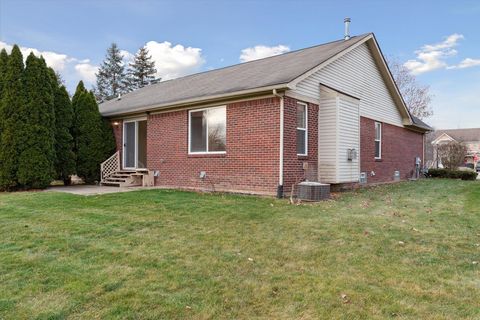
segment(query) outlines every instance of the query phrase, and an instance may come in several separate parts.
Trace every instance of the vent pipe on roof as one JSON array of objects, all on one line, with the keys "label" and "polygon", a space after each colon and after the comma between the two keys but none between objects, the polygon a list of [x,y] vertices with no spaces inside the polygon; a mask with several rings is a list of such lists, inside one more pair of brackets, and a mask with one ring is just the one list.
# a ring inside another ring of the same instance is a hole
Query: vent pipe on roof
[{"label": "vent pipe on roof", "polygon": [[351,19],[348,17],[347,16],[344,20],[345,27],[345,31],[344,40],[349,40],[350,38],[350,34],[349,30]]}]

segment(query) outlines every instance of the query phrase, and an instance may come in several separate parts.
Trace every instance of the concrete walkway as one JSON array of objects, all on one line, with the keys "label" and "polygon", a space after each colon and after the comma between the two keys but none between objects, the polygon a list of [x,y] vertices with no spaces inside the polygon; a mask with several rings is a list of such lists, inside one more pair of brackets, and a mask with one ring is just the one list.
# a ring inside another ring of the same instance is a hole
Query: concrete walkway
[{"label": "concrete walkway", "polygon": [[55,186],[47,188],[44,192],[63,192],[72,194],[89,196],[90,195],[97,195],[113,193],[126,192],[145,189],[149,189],[142,187],[112,187],[108,186],[86,185],[72,185],[70,186]]}]

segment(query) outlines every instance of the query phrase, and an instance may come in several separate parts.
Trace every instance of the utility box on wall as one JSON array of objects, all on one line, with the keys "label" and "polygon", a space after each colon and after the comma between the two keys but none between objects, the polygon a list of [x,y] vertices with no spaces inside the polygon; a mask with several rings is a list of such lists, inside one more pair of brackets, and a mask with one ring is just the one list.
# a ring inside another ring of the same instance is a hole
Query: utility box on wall
[{"label": "utility box on wall", "polygon": [[398,171],[394,171],[394,181],[400,181],[400,171],[396,170]]},{"label": "utility box on wall", "polygon": [[347,159],[350,161],[356,160],[357,158],[357,150],[355,149],[347,149]]},{"label": "utility box on wall", "polygon": [[359,178],[359,183],[362,184],[366,184],[367,182],[367,173],[365,172],[361,172]]}]

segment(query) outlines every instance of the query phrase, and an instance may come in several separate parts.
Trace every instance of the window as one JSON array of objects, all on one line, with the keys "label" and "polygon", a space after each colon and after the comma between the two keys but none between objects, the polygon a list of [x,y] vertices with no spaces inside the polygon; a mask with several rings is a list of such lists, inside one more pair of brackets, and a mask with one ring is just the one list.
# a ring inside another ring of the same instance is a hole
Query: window
[{"label": "window", "polygon": [[226,149],[226,106],[218,107],[200,110],[193,110],[189,112],[189,153],[225,153]]},{"label": "window", "polygon": [[304,103],[297,103],[297,131],[296,129],[297,135],[297,155],[306,156],[308,152],[308,141],[307,124],[308,120],[307,109],[307,105]]},{"label": "window", "polygon": [[375,159],[381,159],[381,149],[382,131],[382,124],[379,122],[375,122]]}]

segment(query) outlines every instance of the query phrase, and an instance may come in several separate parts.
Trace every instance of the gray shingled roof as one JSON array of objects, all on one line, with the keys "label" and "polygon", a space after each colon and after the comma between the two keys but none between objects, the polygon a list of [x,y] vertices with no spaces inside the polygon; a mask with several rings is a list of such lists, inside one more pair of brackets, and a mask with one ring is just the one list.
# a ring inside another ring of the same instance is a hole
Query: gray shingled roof
[{"label": "gray shingled roof", "polygon": [[288,83],[342,51],[370,35],[371,33],[353,37],[349,40],[340,40],[267,58],[191,75],[150,85],[124,95],[120,100],[115,99],[102,103],[99,107],[103,116],[115,116],[129,113],[147,111],[155,107],[172,105],[187,100],[199,100],[206,99],[211,96],[226,94],[284,84]]},{"label": "gray shingled roof", "polygon": [[459,142],[478,141],[480,141],[480,128],[468,128],[466,129],[442,129],[444,130],[439,129],[432,132],[432,141],[434,140],[444,133],[448,134],[448,135],[454,139]]},{"label": "gray shingled roof", "polygon": [[412,121],[414,126],[424,129],[428,131],[432,131],[433,129],[433,128],[424,122],[420,119],[412,115],[411,114]]}]

